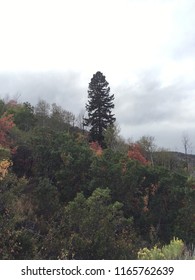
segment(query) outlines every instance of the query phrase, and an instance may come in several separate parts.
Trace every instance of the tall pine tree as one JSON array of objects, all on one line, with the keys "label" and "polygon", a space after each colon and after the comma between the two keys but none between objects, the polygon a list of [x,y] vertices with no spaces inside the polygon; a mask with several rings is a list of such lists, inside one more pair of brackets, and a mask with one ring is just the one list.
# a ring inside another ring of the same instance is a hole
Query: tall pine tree
[{"label": "tall pine tree", "polygon": [[113,99],[114,101],[114,95],[110,95],[110,89],[109,85],[104,76],[99,70],[96,74],[95,73],[89,84],[88,93],[88,102],[86,105],[86,109],[88,112],[88,118],[85,118],[85,125],[90,126],[90,141],[97,141],[103,147],[105,146],[104,139],[104,133],[108,127],[114,123],[116,119],[110,110],[114,108]]}]

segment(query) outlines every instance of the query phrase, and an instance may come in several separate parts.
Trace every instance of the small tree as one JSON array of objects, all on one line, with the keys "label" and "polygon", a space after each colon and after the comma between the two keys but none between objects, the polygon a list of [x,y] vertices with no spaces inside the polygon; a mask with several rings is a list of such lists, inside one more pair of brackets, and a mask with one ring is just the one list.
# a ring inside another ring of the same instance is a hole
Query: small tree
[{"label": "small tree", "polygon": [[119,125],[117,125],[116,123],[112,125],[109,125],[103,135],[104,137],[104,141],[106,145],[106,147],[112,149],[114,151],[126,152],[128,149],[128,145],[126,144],[124,139],[119,135],[120,129]]},{"label": "small tree", "polygon": [[189,160],[188,156],[189,154],[189,150],[191,149],[191,145],[192,146],[190,142],[190,138],[188,134],[187,133],[183,133],[182,138],[182,142],[184,149],[185,155],[186,167],[188,172],[189,170]]},{"label": "small tree", "polygon": [[114,107],[113,101],[114,99],[114,95],[109,95],[110,89],[109,85],[105,78],[105,76],[99,71],[94,75],[89,84],[88,95],[89,101],[86,105],[86,109],[88,112],[88,118],[85,118],[85,125],[90,127],[90,141],[97,141],[101,146],[105,146],[104,137],[104,133],[107,128],[115,122],[115,118],[111,111]]},{"label": "small tree", "polygon": [[153,155],[155,150],[156,150],[155,139],[153,136],[142,136],[137,143],[138,143],[145,157],[149,160],[150,160],[151,164],[154,165]]}]

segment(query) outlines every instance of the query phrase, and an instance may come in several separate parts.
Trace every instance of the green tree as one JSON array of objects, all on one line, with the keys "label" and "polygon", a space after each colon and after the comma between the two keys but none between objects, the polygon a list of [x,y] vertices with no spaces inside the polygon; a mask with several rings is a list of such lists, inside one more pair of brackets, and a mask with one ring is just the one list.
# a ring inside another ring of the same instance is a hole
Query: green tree
[{"label": "green tree", "polygon": [[25,195],[28,185],[28,181],[24,178],[19,179],[13,174],[9,174],[2,180],[0,180],[0,229],[0,259],[28,259],[35,258],[35,254],[37,241],[37,236],[34,230],[35,219],[33,217],[33,209],[32,204],[29,198],[28,199],[29,193]]},{"label": "green tree", "polygon": [[177,218],[174,223],[175,228],[175,232],[174,233],[178,235],[178,237],[185,241],[185,242],[189,247],[194,248],[195,240],[195,181],[193,177],[188,177],[187,182],[183,195],[183,199],[181,207],[178,210],[178,214]]},{"label": "green tree", "polygon": [[[33,131],[30,136],[30,138],[28,141],[28,146],[30,151],[31,157],[30,155],[30,160],[32,160],[32,168],[31,173],[32,171],[33,176],[40,177],[44,177],[48,178],[52,180],[54,179],[56,170],[58,169],[61,162],[59,153],[57,149],[56,150],[55,142],[57,138],[58,140],[58,134],[54,131],[49,128],[50,127],[44,126],[46,127],[36,127]],[[23,158],[22,154],[21,157]]]},{"label": "green tree", "polygon": [[1,98],[0,101],[0,116],[4,115],[2,114],[5,113],[6,109],[6,107],[5,103]]},{"label": "green tree", "polygon": [[43,127],[48,125],[48,121],[50,116],[50,104],[48,103],[44,100],[39,100],[39,101],[35,107],[35,114],[38,124],[38,125]]},{"label": "green tree", "polygon": [[36,123],[36,119],[34,113],[34,108],[30,103],[26,102],[16,108],[18,109],[14,113],[14,121],[17,127],[22,130],[24,131],[28,131],[34,127]]},{"label": "green tree", "polygon": [[90,178],[89,173],[90,168],[93,157],[93,153],[85,139],[83,139],[77,134],[73,135],[66,133],[61,133],[56,137],[55,142],[55,154],[59,155],[59,160],[60,166],[58,163],[58,168],[55,173],[56,182],[58,189],[60,193],[60,197],[61,201],[67,201],[65,202],[72,200],[76,196],[77,192],[83,191],[86,195],[88,192],[88,186]]},{"label": "green tree", "polygon": [[[6,104],[4,104],[3,109],[7,108],[6,109],[6,112],[9,114],[13,115],[13,120],[16,126],[19,130],[27,132],[28,131],[33,128],[36,124],[37,120],[35,116],[34,109],[34,107],[28,102],[21,103],[17,103],[17,101],[13,100],[12,100]],[[0,112],[1,110],[1,102],[0,104]]]},{"label": "green tree", "polygon": [[70,112],[65,110],[60,106],[59,106],[54,103],[52,105],[50,118],[49,125],[50,128],[56,131],[62,131],[64,130],[69,131],[71,126],[74,126],[75,117],[73,113]]},{"label": "green tree", "polygon": [[61,230],[60,231],[64,233],[64,238],[66,238],[66,245],[64,253],[67,252],[67,259],[132,259],[136,257],[136,243],[139,243],[134,230],[132,218],[125,218],[122,209],[122,203],[117,202],[111,203],[110,191],[108,188],[104,189],[97,188],[90,197],[86,199],[82,193],[78,193],[75,199],[66,206],[61,225]]},{"label": "green tree", "polygon": [[90,126],[90,141],[98,141],[101,146],[105,146],[104,139],[104,131],[111,125],[115,122],[115,118],[111,111],[114,107],[113,101],[114,99],[114,95],[110,95],[110,88],[108,83],[105,78],[105,76],[99,71],[94,75],[89,84],[88,95],[88,104],[86,104],[86,108],[88,112],[88,118],[85,118],[85,125]]},{"label": "green tree", "polygon": [[128,149],[128,145],[126,144],[124,139],[119,135],[120,131],[120,127],[115,123],[116,124],[109,125],[104,133],[104,141],[106,145],[107,148],[111,149],[115,152],[117,151],[125,153]]}]

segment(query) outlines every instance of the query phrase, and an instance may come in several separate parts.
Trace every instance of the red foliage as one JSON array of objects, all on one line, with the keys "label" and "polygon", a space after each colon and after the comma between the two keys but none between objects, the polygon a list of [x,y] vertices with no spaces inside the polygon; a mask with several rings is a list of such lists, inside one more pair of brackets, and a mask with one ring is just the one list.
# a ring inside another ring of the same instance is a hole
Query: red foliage
[{"label": "red foliage", "polygon": [[131,160],[132,159],[136,160],[143,164],[144,165],[148,164],[148,162],[142,154],[141,151],[140,146],[137,144],[133,144],[129,147],[128,156]]},{"label": "red foliage", "polygon": [[94,151],[97,156],[101,156],[103,152],[102,148],[97,141],[94,141],[90,143],[90,148]]},{"label": "red foliage", "polygon": [[14,126],[15,125],[13,121],[13,115],[11,114],[7,115],[4,113],[2,117],[0,119],[0,145],[4,147],[10,147],[10,142],[7,137],[9,132]]}]

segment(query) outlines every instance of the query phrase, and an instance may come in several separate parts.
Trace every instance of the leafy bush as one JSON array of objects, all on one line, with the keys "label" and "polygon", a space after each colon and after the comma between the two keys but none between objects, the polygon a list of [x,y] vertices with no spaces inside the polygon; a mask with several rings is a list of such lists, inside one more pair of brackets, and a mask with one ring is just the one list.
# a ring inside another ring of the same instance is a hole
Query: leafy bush
[{"label": "leafy bush", "polygon": [[138,251],[138,259],[143,260],[176,260],[181,259],[192,258],[189,253],[187,249],[186,250],[185,245],[183,241],[177,238],[173,238],[170,243],[170,244],[163,246],[161,249],[156,246],[149,250],[148,248],[144,248]]}]

